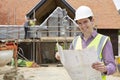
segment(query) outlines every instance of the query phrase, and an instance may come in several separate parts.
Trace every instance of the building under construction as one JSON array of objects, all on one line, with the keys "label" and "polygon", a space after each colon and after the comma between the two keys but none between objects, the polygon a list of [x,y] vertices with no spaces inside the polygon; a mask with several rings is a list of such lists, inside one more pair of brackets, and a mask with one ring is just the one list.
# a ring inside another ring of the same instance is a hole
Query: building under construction
[{"label": "building under construction", "polygon": [[[117,17],[117,13],[114,17],[106,14],[110,13],[109,12],[110,11],[108,6],[105,6],[107,7],[103,9],[99,9],[102,13],[98,12],[94,6],[97,4],[90,4],[90,2],[88,1],[79,3],[79,5],[77,5],[71,4],[75,2],[74,1],[68,0],[67,1],[63,0],[40,0],[38,4],[29,11],[25,16],[31,18],[31,19],[35,18],[36,20],[36,24],[34,27],[30,27],[30,30],[28,31],[29,37],[26,39],[24,39],[25,32],[24,31],[24,26],[22,25],[8,25],[10,26],[1,25],[0,29],[3,31],[0,31],[0,36],[1,40],[5,39],[6,40],[15,40],[17,41],[19,45],[18,45],[22,50],[21,54],[27,58],[27,59],[36,61],[38,64],[45,63],[56,63],[56,59],[54,57],[55,52],[57,51],[56,48],[56,42],[58,42],[66,48],[67,50],[69,45],[73,39],[73,37],[80,33],[81,32],[77,31],[76,23],[74,21],[74,16],[75,10],[72,6],[78,7],[78,6],[82,5],[82,4],[91,6],[96,15],[95,17],[96,17],[98,21],[96,26],[98,27],[98,32],[102,33],[111,37],[111,39],[113,46],[114,51],[114,55],[118,55],[118,39],[119,23],[113,24],[114,22],[104,24],[105,20],[109,20],[103,17],[106,16],[113,18],[117,18],[115,19],[116,23],[120,19],[115,17]],[[100,15],[104,12],[102,10],[106,11],[106,12],[108,11],[108,13],[104,13],[107,15],[98,16]],[[100,3],[98,4],[102,6],[102,4]],[[104,22],[101,22],[101,18],[102,20]],[[103,4],[105,4],[104,2]],[[115,12],[114,13],[115,15]],[[107,27],[108,26],[110,27]]]}]

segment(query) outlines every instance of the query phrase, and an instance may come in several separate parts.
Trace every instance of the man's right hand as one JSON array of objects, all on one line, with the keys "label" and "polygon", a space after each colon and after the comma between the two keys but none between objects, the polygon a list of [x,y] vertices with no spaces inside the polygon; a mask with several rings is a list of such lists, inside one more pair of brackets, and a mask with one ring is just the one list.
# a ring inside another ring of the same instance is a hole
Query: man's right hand
[{"label": "man's right hand", "polygon": [[57,60],[60,60],[60,56],[58,52],[56,52],[55,57]]}]

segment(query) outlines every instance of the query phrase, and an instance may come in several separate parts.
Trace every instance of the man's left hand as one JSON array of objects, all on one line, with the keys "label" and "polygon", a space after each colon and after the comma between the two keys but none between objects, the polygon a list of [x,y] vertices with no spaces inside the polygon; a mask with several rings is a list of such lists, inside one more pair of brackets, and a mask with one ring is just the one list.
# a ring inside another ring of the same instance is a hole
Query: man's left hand
[{"label": "man's left hand", "polygon": [[106,73],[107,71],[107,69],[103,62],[96,62],[92,64],[92,68],[103,73]]}]

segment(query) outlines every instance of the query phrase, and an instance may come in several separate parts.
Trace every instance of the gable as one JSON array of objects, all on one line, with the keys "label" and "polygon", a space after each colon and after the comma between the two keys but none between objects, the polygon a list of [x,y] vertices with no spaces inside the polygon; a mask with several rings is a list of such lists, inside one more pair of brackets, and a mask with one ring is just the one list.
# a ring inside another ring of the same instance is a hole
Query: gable
[{"label": "gable", "polygon": [[26,15],[26,16],[33,17],[34,13],[33,11],[35,10],[35,17],[37,20],[37,24],[41,24],[52,12],[57,8],[55,7],[61,7],[63,10],[65,8],[67,11],[68,15],[72,18],[74,18],[74,14],[75,10],[64,0],[42,0],[27,14]]},{"label": "gable", "polygon": [[44,31],[45,32],[40,31],[42,37],[47,36],[47,37],[51,36],[52,37],[65,36],[66,34],[67,37],[70,36],[68,37],[73,36],[77,33],[76,32],[77,25],[74,21],[74,20],[69,17],[69,15],[67,15],[67,11],[66,10],[61,8],[62,7],[57,7],[45,20],[40,26],[41,27],[47,27],[47,31],[46,32]]}]

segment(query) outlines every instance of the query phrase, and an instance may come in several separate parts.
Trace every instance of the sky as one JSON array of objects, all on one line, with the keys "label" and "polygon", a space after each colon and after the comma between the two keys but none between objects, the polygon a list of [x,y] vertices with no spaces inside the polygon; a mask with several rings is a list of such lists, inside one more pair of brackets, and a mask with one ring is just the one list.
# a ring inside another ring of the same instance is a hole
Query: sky
[{"label": "sky", "polygon": [[120,0],[113,0],[113,1],[115,4],[117,10],[119,10],[120,8]]}]

